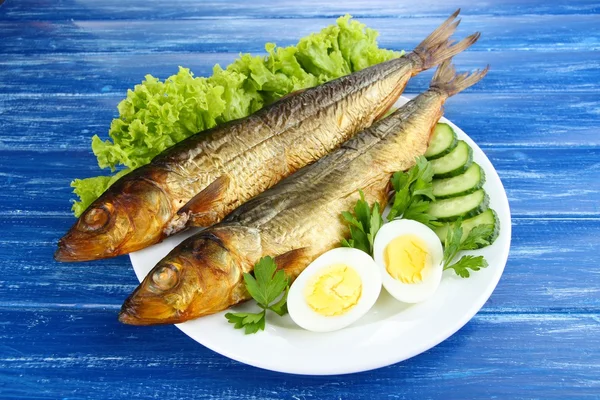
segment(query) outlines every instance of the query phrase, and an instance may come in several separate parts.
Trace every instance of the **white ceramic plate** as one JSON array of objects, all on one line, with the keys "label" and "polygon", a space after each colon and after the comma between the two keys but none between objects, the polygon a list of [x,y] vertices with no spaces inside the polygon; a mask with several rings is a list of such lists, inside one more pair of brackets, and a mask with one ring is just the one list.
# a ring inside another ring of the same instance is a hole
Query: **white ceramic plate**
[{"label": "white ceramic plate", "polygon": [[[319,375],[343,374],[370,370],[402,361],[419,354],[435,346],[463,327],[481,308],[490,296],[501,276],[507,260],[511,237],[511,223],[508,200],[502,184],[493,166],[480,148],[459,128],[447,120],[442,119],[454,128],[460,139],[464,140],[473,148],[474,160],[484,169],[487,179],[484,187],[490,198],[490,207],[497,212],[500,222],[500,235],[493,245],[473,253],[484,255],[490,267],[474,273],[467,279],[458,278],[450,271],[445,272],[440,286],[435,295],[428,301],[413,305],[398,302],[383,290],[377,302],[367,315],[349,327],[336,332],[324,333],[314,333],[296,327],[288,315],[281,318],[274,315],[269,318],[265,331],[252,335],[244,335],[243,330],[236,330],[225,320],[224,312],[176,325],[186,334],[201,344],[218,353],[243,363],[270,370],[296,374]],[[161,243],[130,255],[137,278],[141,281],[158,261],[193,232],[187,232],[170,238]],[[234,307],[234,311],[253,310],[252,303]],[[403,97],[397,102],[399,107],[409,100]]]}]

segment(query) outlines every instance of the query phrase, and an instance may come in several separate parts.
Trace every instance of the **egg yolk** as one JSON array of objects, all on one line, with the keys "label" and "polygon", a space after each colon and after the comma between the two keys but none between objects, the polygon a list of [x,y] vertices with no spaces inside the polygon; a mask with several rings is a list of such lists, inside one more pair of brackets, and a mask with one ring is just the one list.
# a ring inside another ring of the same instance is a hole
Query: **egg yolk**
[{"label": "egg yolk", "polygon": [[332,316],[341,315],[347,312],[355,306],[360,298],[362,293],[362,282],[358,273],[352,268],[344,264],[334,264],[322,269],[309,280],[305,288],[304,295],[306,301],[310,308],[320,315],[327,316]]},{"label": "egg yolk", "polygon": [[388,272],[393,278],[405,283],[418,283],[424,280],[431,268],[432,261],[425,242],[415,235],[403,235],[393,239],[386,247],[384,253],[384,261]]}]

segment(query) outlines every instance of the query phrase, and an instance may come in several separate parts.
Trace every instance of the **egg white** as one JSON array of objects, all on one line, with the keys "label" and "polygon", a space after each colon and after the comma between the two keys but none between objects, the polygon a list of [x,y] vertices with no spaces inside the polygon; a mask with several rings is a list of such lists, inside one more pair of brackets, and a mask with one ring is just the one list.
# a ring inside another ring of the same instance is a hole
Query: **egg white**
[{"label": "egg white", "polygon": [[[323,254],[315,260],[296,278],[289,291],[287,303],[289,314],[293,321],[302,328],[315,332],[328,332],[338,330],[348,326],[364,316],[372,307],[375,303],[381,290],[382,283],[380,271],[372,258],[361,250],[350,248],[336,248]],[[324,316],[317,313],[307,304],[304,294],[304,290],[308,282],[313,276],[329,266],[338,263],[344,264],[354,269],[360,277],[362,284],[362,292],[357,304],[345,313],[337,316]]]},{"label": "egg white", "polygon": [[[443,269],[442,263],[443,257],[443,249],[440,241],[437,235],[429,228],[425,225],[416,221],[410,220],[396,220],[383,225],[378,232],[374,242],[374,259],[381,272],[383,285],[388,292],[399,301],[407,303],[416,303],[424,301],[431,297],[440,285]],[[425,242],[432,261],[430,273],[420,283],[404,283],[391,276],[387,270],[385,263],[384,254],[385,249],[390,242],[397,237],[410,234],[418,237]]]}]

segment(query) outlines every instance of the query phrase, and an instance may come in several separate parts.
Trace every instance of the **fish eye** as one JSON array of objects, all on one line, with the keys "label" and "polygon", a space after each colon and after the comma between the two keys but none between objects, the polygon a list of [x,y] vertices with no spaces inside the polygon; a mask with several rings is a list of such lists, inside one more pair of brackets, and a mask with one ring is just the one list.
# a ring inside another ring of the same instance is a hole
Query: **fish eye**
[{"label": "fish eye", "polygon": [[169,264],[162,266],[155,271],[152,275],[152,282],[158,289],[163,290],[168,290],[172,288],[177,284],[178,280],[179,270],[174,266]]},{"label": "fish eye", "polygon": [[79,225],[81,229],[87,231],[97,231],[105,227],[108,223],[111,215],[109,210],[104,206],[100,207],[96,207],[91,209],[86,212],[82,219],[83,223]]}]

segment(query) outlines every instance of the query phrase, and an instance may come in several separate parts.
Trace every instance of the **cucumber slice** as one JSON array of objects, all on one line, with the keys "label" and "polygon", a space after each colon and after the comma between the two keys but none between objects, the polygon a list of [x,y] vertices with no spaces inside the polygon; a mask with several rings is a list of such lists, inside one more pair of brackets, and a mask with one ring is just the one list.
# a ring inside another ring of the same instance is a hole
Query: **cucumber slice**
[{"label": "cucumber slice", "polygon": [[435,217],[442,222],[453,221],[461,217],[464,219],[469,218],[481,213],[488,208],[488,198],[483,189],[479,189],[476,191],[467,195],[441,200],[437,200],[431,203],[428,210],[429,214]]},{"label": "cucumber slice", "polygon": [[464,195],[471,193],[482,187],[485,181],[485,175],[481,167],[478,164],[474,163],[462,174],[454,177],[442,179],[434,179],[432,183],[434,196],[439,199]]},{"label": "cucumber slice", "polygon": [[[488,224],[492,225],[495,229],[488,239],[489,243],[492,244],[499,235],[499,221],[497,215],[493,209],[488,209],[476,216],[462,221],[463,234],[461,240],[461,242],[465,240],[469,232],[475,227],[479,225]],[[449,222],[439,227],[435,228],[434,231],[443,243],[446,237],[450,224]],[[483,249],[484,246],[478,247]]]},{"label": "cucumber slice", "polygon": [[429,160],[437,159],[451,152],[456,146],[458,142],[456,134],[452,128],[447,123],[438,123],[435,128],[427,150],[424,155]]},{"label": "cucumber slice", "polygon": [[463,141],[458,141],[457,146],[448,154],[440,158],[430,161],[436,178],[446,178],[460,175],[468,169],[472,163],[473,156],[472,153],[472,149]]}]

